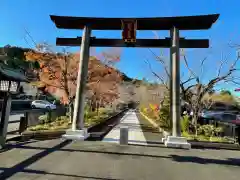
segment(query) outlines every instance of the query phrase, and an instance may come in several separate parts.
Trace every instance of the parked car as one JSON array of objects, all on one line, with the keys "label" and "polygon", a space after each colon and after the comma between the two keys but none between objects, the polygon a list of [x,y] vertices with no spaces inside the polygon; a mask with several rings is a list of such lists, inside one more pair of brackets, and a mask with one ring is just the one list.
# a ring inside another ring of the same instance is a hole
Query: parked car
[{"label": "parked car", "polygon": [[240,124],[240,118],[238,114],[230,112],[208,112],[210,113],[206,113],[204,117],[207,121],[207,119],[210,120],[214,120],[216,121],[229,123],[234,124]]},{"label": "parked car", "polygon": [[52,110],[56,109],[56,105],[53,104],[47,101],[43,100],[34,100],[36,101],[32,101],[31,106],[33,108],[47,109]]}]

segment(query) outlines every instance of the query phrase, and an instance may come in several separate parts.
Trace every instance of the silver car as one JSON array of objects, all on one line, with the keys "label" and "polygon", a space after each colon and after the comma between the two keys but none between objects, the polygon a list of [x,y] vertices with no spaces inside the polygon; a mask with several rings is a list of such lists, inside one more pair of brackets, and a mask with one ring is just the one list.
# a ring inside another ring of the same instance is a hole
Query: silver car
[{"label": "silver car", "polygon": [[47,101],[43,100],[34,100],[36,101],[32,101],[31,106],[33,108],[47,109],[52,110],[56,109],[56,105],[53,104]]}]

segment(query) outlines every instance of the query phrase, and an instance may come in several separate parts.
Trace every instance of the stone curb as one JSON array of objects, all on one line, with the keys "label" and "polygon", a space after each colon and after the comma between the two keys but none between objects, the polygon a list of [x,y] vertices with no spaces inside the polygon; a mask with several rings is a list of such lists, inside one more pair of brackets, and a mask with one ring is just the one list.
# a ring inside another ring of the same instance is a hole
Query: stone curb
[{"label": "stone curb", "polygon": [[[45,140],[59,138],[66,133],[66,129],[61,129],[57,130],[53,130],[37,131],[27,131],[23,132],[20,136],[21,140],[24,141],[31,139],[41,140]],[[122,113],[124,113],[127,109],[124,110],[115,114],[111,116],[106,118],[106,119],[99,123],[93,125],[87,128],[89,131],[89,129],[93,129],[97,127],[98,126],[100,126],[105,123],[109,120],[115,117],[116,117]]]}]

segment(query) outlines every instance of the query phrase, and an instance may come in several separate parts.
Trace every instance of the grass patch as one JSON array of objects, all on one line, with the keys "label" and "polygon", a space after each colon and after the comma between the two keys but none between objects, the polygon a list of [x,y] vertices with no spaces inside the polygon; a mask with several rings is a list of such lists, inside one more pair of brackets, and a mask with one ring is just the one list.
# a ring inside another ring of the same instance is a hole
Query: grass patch
[{"label": "grass patch", "polygon": [[197,136],[192,134],[186,133],[188,132],[184,132],[183,131],[182,136],[187,138],[187,140],[192,140],[206,142],[216,142],[221,143],[219,142],[224,143],[232,143],[232,141],[231,141],[226,137],[216,137],[218,136],[208,137],[203,135],[199,135]]},{"label": "grass patch", "polygon": [[[187,138],[187,140],[192,140],[197,141],[208,142],[225,143],[233,143],[233,140],[230,140],[230,139],[226,137],[212,136],[199,135],[197,136],[194,134],[189,134],[188,132],[184,132],[183,131],[182,136]],[[151,113],[147,113],[146,109],[145,111],[141,109],[140,112],[153,121],[157,124],[158,124],[158,118],[157,120],[156,116],[152,115]],[[143,129],[149,130],[151,127],[144,127]],[[152,126],[152,130],[154,130],[156,129],[157,132],[157,128],[155,128]],[[160,128],[160,125],[159,126]]]},{"label": "grass patch", "polygon": [[[53,120],[48,118],[48,115],[44,115],[39,117],[39,124],[35,126],[32,126],[27,129],[27,131],[49,131],[65,130],[70,128],[71,127],[71,123],[69,121],[69,117],[67,116],[60,116]],[[114,112],[110,110],[108,110],[101,108],[98,113],[96,112],[85,112],[85,117],[84,119],[85,127],[93,126],[94,125],[100,123],[106,119],[114,114]]]},{"label": "grass patch", "polygon": [[29,131],[44,131],[48,130],[47,131],[51,130],[53,131],[60,130],[64,130],[70,128],[71,124],[69,123],[69,119],[67,118],[63,120],[57,120],[53,122],[46,123],[37,125],[36,126],[32,126],[27,129]]}]

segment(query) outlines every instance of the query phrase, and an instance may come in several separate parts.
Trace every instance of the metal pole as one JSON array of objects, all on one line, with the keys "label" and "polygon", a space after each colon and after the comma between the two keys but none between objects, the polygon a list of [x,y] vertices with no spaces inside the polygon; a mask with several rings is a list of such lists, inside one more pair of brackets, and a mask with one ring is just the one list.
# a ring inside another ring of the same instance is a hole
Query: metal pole
[{"label": "metal pole", "polygon": [[75,101],[73,119],[72,126],[72,130],[75,131],[77,129],[83,129],[84,127],[84,109],[85,101],[84,92],[87,79],[88,67],[89,57],[90,41],[91,33],[91,29],[89,26],[85,26],[84,30],[83,31],[81,47],[80,53],[80,57],[78,73],[77,82],[76,97]]},{"label": "metal pole", "polygon": [[172,116],[171,114],[172,120],[172,136],[179,136],[181,135],[180,120],[180,107],[181,109],[180,102],[180,63],[179,44],[179,30],[175,27],[174,26],[171,30],[171,41],[172,45],[171,50],[171,79],[172,77],[171,84],[171,98],[170,98],[172,102],[171,106],[171,110]]}]

